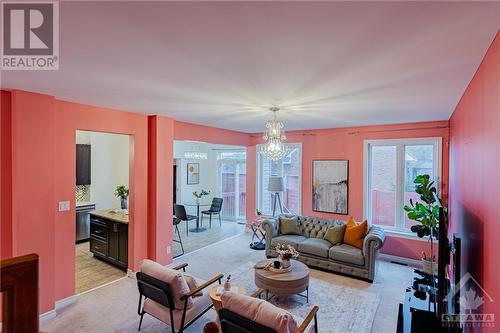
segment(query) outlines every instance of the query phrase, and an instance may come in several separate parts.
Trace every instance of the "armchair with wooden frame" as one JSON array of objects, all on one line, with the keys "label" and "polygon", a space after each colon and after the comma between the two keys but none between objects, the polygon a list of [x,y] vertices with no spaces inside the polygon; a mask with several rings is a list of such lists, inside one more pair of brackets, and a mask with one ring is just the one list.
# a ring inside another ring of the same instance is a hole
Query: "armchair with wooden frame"
[{"label": "armchair with wooden frame", "polygon": [[[251,319],[252,313],[242,313],[235,309],[224,308],[224,304],[223,307],[218,311],[221,333],[283,333],[278,329],[270,327]],[[317,313],[319,309],[319,307],[315,305],[311,309],[305,319],[294,317],[298,326],[294,333],[318,333]],[[259,297],[263,290],[259,289],[250,296],[252,297]],[[251,301],[251,298],[243,295],[237,297]],[[252,306],[244,307],[247,311]],[[277,308],[273,304],[272,307]]]},{"label": "armchair with wooden frame", "polygon": [[[182,332],[210,309],[213,305],[207,291],[203,295],[199,296],[200,292],[217,281],[220,285],[223,274],[219,274],[202,283],[195,288],[181,295],[180,299],[183,303],[183,308],[176,307],[175,294],[174,285],[142,272],[137,272],[136,276],[139,294],[138,314],[140,318],[138,331],[140,331],[144,314],[148,314],[164,322],[171,327],[172,333]],[[182,270],[184,273],[188,264],[184,263],[173,268],[173,270]],[[187,302],[191,299],[191,303]]]}]

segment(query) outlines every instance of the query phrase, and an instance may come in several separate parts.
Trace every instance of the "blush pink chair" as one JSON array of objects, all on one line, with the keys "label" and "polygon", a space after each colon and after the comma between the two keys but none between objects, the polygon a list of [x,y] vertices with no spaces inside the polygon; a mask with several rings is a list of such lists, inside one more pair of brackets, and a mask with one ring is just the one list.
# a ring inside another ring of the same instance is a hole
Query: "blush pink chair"
[{"label": "blush pink chair", "polygon": [[236,293],[226,292],[221,295],[222,307],[218,312],[222,333],[318,333],[317,316],[318,306],[313,306],[305,319],[296,317],[286,310],[279,308],[264,300]]}]

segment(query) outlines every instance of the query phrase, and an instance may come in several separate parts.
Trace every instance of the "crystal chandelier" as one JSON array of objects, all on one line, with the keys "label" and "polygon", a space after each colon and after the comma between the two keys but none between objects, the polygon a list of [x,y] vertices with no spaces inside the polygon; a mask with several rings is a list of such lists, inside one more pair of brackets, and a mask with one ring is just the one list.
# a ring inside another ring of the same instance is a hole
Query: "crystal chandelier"
[{"label": "crystal chandelier", "polygon": [[277,107],[271,107],[270,109],[273,113],[273,120],[266,122],[266,131],[263,136],[265,143],[259,147],[259,152],[265,156],[269,159],[274,161],[282,159],[288,152],[288,147],[282,142],[286,140],[286,137],[283,131],[284,127],[283,122],[277,120],[276,112],[280,109]]},{"label": "crystal chandelier", "polygon": [[202,159],[206,160],[208,158],[208,154],[203,152],[193,151],[188,151],[184,152],[184,158],[189,159]]}]

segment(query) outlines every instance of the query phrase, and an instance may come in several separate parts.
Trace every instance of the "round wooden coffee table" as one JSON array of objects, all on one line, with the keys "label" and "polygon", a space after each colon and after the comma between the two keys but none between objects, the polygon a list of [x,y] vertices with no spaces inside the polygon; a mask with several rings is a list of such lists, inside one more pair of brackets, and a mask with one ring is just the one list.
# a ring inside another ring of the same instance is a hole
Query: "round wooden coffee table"
[{"label": "round wooden coffee table", "polygon": [[[262,269],[255,269],[255,282],[256,286],[266,291],[266,299],[269,300],[269,293],[279,296],[286,295],[292,295],[296,294],[305,297],[308,303],[308,291],[310,270],[306,265],[299,261],[295,260],[291,260],[291,271],[286,273],[276,273]],[[271,260],[265,260],[258,263],[260,265]],[[300,294],[305,291],[306,295]]]}]

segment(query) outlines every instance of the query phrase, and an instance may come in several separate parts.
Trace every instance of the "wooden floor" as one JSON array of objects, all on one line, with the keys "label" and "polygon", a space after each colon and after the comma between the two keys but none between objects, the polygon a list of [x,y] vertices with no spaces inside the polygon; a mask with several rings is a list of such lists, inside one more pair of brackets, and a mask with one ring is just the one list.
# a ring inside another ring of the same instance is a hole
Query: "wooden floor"
[{"label": "wooden floor", "polygon": [[[206,231],[197,233],[189,232],[188,237],[186,234],[186,222],[182,222],[178,225],[184,248],[185,254],[199,249],[227,238],[240,234],[245,231],[245,226],[234,221],[222,220],[222,226],[220,226],[217,218],[212,221],[212,228],[209,228],[208,219],[204,219],[204,225],[202,225],[208,229]],[[182,253],[180,244],[174,241],[174,256],[178,256]],[[196,223],[194,220],[189,223],[189,229],[194,228]],[[178,239],[178,234],[174,231],[174,239]]]},{"label": "wooden floor", "polygon": [[126,276],[126,272],[92,256],[94,255],[89,250],[89,242],[76,244],[76,294],[81,293],[121,278]]},{"label": "wooden floor", "polygon": [[[81,293],[113,281],[126,276],[126,272],[94,257],[89,250],[89,242],[76,244],[76,293]],[[189,232],[189,236],[186,236],[186,226],[184,221],[179,225],[179,229],[182,239],[185,253],[189,253],[227,238],[240,234],[244,231],[245,226],[237,223],[236,221],[222,221],[221,227],[218,220],[214,220],[212,224],[212,228],[208,228],[208,220],[204,225],[208,230],[199,233]],[[175,256],[181,254],[181,248],[179,243],[174,242],[173,250]],[[190,229],[195,227],[195,221],[191,221],[189,225]],[[174,233],[174,239],[178,239],[177,233]]]}]

